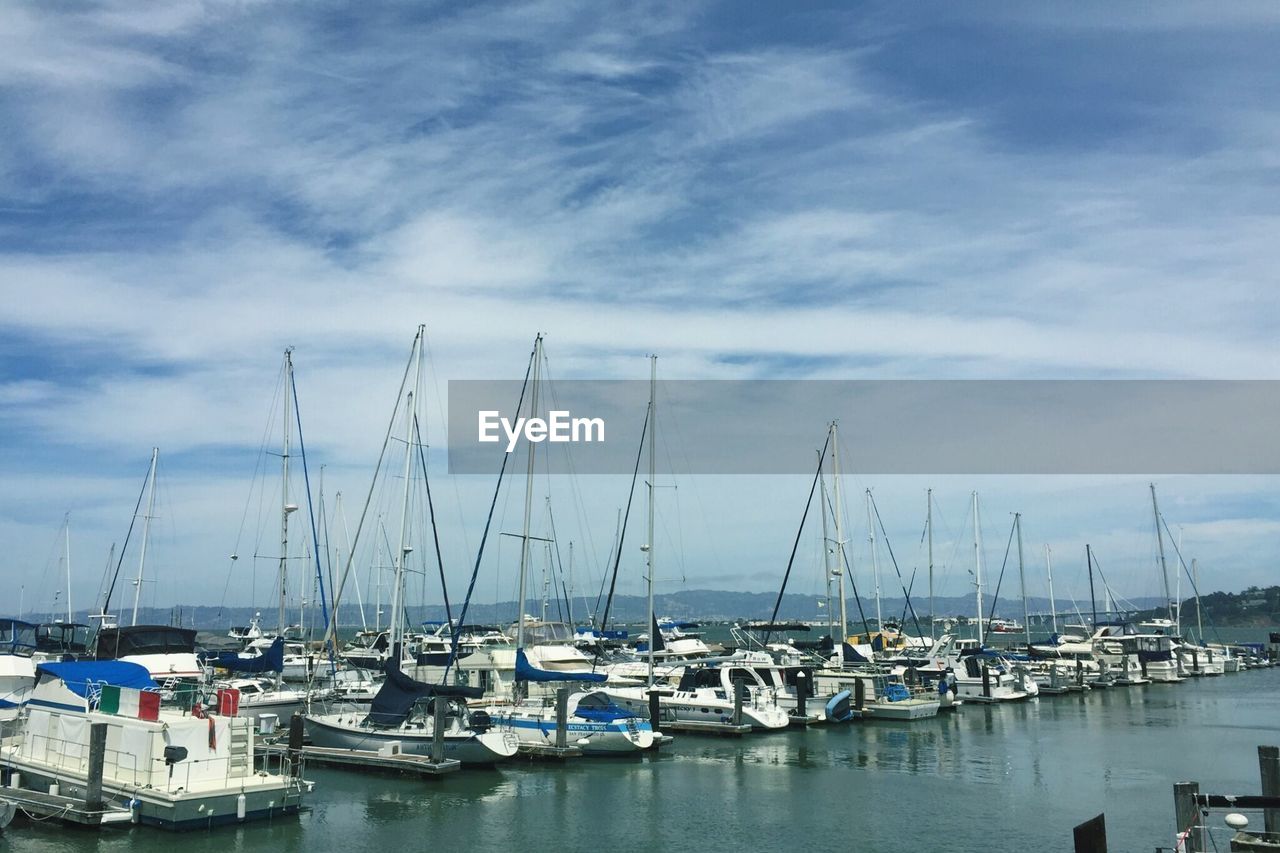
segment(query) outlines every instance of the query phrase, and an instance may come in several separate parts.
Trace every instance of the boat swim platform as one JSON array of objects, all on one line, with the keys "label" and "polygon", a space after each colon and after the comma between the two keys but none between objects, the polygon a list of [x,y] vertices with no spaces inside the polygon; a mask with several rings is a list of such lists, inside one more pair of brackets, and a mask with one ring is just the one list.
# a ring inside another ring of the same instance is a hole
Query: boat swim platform
[{"label": "boat swim platform", "polygon": [[824,721],[819,719],[818,714],[808,714],[804,715],[792,714],[788,714],[788,723],[790,727],[807,727]]},{"label": "boat swim platform", "polygon": [[3,787],[0,791],[0,809],[13,808],[35,820],[57,819],[66,822],[88,827],[131,823],[134,814],[128,808],[105,805],[101,808],[90,809],[83,799],[45,793],[21,788]]},{"label": "boat swim platform", "polygon": [[[462,766],[460,760],[447,758],[435,763],[427,756],[403,753],[308,746],[301,747],[301,756],[307,762],[346,769],[416,775],[420,777],[434,777],[458,771]],[[265,744],[256,748],[266,754],[288,754],[288,746],[280,744]]]},{"label": "boat swim platform", "polygon": [[696,720],[698,721],[663,721],[661,724],[664,730],[674,731],[683,733],[738,737],[751,733],[753,727],[749,724],[738,724]]}]

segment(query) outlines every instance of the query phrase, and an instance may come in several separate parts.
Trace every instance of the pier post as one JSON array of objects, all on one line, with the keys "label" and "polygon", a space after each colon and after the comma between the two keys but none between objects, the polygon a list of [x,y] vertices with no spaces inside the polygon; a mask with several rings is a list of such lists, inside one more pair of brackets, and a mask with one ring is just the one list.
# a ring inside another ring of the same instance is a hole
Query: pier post
[{"label": "pier post", "polygon": [[[1259,765],[1261,778],[1261,792],[1262,796],[1280,797],[1280,748],[1273,746],[1258,746]],[[1280,834],[1280,810],[1267,808],[1264,812],[1264,829],[1268,836]]]},{"label": "pier post", "polygon": [[1187,832],[1186,842],[1182,849],[1187,853],[1205,853],[1203,825],[1199,809],[1194,799],[1199,792],[1199,785],[1195,782],[1174,783],[1174,799],[1177,834]]},{"label": "pier post", "polygon": [[296,712],[291,716],[288,741],[288,762],[291,775],[295,777],[301,777],[302,767],[301,755],[303,746],[304,724],[303,714]]},{"label": "pier post", "polygon": [[854,688],[854,700],[855,708],[859,711],[863,710],[865,702],[865,683],[863,679],[859,677],[855,677]]},{"label": "pier post", "polygon": [[796,692],[796,712],[798,716],[803,717],[807,716],[807,700],[809,687],[807,674],[803,669],[797,673],[795,686]]},{"label": "pier post", "polygon": [[649,714],[651,727],[656,734],[659,730],[659,725],[661,712],[660,707],[660,692],[652,688],[648,693],[649,709]]},{"label": "pier post", "polygon": [[1104,814],[1100,814],[1094,818],[1074,827],[1073,831],[1074,841],[1074,853],[1107,853],[1105,818]]},{"label": "pier post", "polygon": [[86,811],[100,811],[103,806],[102,784],[103,780],[107,733],[108,727],[106,723],[92,723],[90,727],[89,749],[85,803]]},{"label": "pier post", "polygon": [[567,710],[570,688],[563,686],[556,689],[556,735],[555,744],[558,749],[563,749],[567,747]]},{"label": "pier post", "polygon": [[734,708],[732,721],[734,726],[738,726],[742,725],[742,711],[746,689],[746,682],[741,679],[734,680]]},{"label": "pier post", "polygon": [[982,681],[983,697],[990,699],[991,695],[990,670],[988,665],[984,662],[982,666]]},{"label": "pier post", "polygon": [[1083,688],[1084,683],[1083,666],[1081,659],[1076,659],[1076,680],[1077,686]]},{"label": "pier post", "polygon": [[432,705],[434,710],[431,755],[432,762],[438,764],[444,761],[444,735],[446,724],[446,718],[447,702],[444,697],[437,696]]}]

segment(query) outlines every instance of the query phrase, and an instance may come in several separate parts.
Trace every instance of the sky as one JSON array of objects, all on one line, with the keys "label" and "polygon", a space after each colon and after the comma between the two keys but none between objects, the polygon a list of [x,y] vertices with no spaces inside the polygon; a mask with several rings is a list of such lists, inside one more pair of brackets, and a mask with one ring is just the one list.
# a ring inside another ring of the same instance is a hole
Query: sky
[{"label": "sky", "polygon": [[[265,604],[273,566],[229,555],[279,553],[261,449],[270,435],[282,352],[292,346],[313,489],[322,464],[329,512],[340,490],[350,527],[356,527],[417,323],[427,325],[430,398],[437,423],[448,380],[520,378],[535,332],[544,333],[552,378],[645,379],[654,352],[665,378],[1150,378],[1278,379],[1280,160],[1280,9],[1270,3],[1199,4],[809,3],[276,3],[168,1],[14,5],[0,23],[0,591],[12,611],[51,612],[65,604],[62,522],[70,516],[74,608],[96,602],[112,544],[123,542],[154,446],[162,453],[143,602],[154,604]],[[850,471],[846,491],[854,572],[869,562],[862,490],[873,489],[900,562],[918,567],[925,489],[932,487],[951,531],[941,586],[952,595],[970,590],[964,523],[971,490],[981,491],[988,560],[1000,565],[1011,512],[1022,511],[1030,552],[1061,554],[1063,594],[1082,595],[1083,543],[1093,543],[1116,591],[1133,596],[1158,593],[1147,477],[864,478]],[[784,571],[808,485],[802,477],[690,477],[658,492],[660,588],[774,589]],[[1274,477],[1156,477],[1166,518],[1215,590],[1274,582],[1280,501]],[[576,540],[579,587],[600,583],[627,478],[587,477],[540,482],[559,513],[557,541]],[[495,481],[439,475],[441,544],[452,589],[466,585]],[[482,600],[512,598],[514,546],[496,536],[476,590]],[[619,588],[640,591],[639,526],[630,530]],[[810,529],[798,588],[821,586],[819,534]],[[518,530],[522,494],[507,482],[500,532]],[[121,564],[136,572],[136,537]]]}]

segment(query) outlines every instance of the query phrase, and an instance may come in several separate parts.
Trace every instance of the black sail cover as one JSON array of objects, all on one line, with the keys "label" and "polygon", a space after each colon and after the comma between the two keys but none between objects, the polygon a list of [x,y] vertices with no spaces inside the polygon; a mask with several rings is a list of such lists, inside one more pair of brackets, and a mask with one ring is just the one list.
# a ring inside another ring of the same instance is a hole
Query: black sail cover
[{"label": "black sail cover", "polygon": [[388,659],[384,668],[386,678],[372,701],[370,711],[365,720],[366,724],[378,727],[397,727],[407,720],[414,706],[420,699],[435,696],[451,698],[481,698],[484,692],[481,688],[462,685],[435,685],[417,681],[402,672],[399,665],[398,647]]}]

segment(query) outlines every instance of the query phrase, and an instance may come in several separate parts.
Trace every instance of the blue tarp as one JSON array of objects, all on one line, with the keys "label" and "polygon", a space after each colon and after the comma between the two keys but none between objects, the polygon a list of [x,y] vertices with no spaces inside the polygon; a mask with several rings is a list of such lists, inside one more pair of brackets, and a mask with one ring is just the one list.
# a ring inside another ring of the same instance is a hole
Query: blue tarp
[{"label": "blue tarp", "polygon": [[534,667],[529,661],[523,648],[516,650],[515,676],[517,680],[524,681],[544,682],[563,681],[604,682],[608,678],[604,673],[582,672],[564,672],[544,670]]},{"label": "blue tarp", "polygon": [[235,652],[220,652],[213,661],[214,665],[235,672],[250,673],[279,672],[283,671],[284,649],[284,639],[278,636],[261,656],[245,657]]},{"label": "blue tarp", "polygon": [[67,688],[81,697],[87,697],[93,687],[109,685],[139,689],[155,689],[159,686],[152,679],[147,669],[136,663],[121,661],[76,661],[72,662],[46,662],[38,665],[37,673],[46,673],[63,681]]}]

